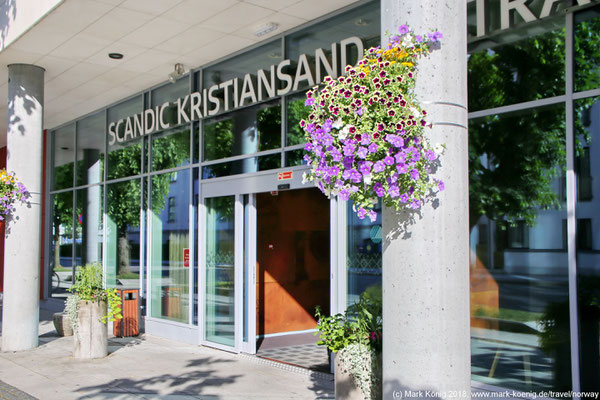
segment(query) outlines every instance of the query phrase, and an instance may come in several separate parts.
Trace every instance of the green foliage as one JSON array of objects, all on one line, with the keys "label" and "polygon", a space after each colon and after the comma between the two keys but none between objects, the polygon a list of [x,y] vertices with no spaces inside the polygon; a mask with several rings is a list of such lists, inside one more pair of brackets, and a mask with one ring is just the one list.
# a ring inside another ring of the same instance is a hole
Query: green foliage
[{"label": "green foliage", "polygon": [[97,302],[106,301],[108,305],[108,310],[107,315],[102,317],[102,322],[105,323],[109,320],[113,322],[122,318],[121,307],[121,300],[117,293],[116,289],[103,289],[102,269],[101,265],[97,263],[84,265],[76,275],[74,285],[67,290],[75,294],[78,300]]},{"label": "green foliage", "polygon": [[336,352],[347,347],[352,344],[361,344],[379,352],[381,351],[382,331],[382,306],[381,297],[369,292],[364,292],[360,297],[358,302],[348,308],[346,312],[342,314],[341,313],[331,316],[324,316],[320,307],[316,306],[315,316],[318,320],[317,327],[318,332],[314,333],[320,335],[320,339],[317,344],[324,345],[331,351]]}]

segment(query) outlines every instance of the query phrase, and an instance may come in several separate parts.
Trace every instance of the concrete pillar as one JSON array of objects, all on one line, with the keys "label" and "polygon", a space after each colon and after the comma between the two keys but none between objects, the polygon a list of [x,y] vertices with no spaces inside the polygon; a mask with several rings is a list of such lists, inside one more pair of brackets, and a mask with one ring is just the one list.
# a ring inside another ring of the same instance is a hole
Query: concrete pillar
[{"label": "concrete pillar", "polygon": [[[425,103],[433,129],[425,132],[433,143],[445,143],[447,148],[441,159],[442,165],[435,176],[445,181],[445,190],[439,194],[439,206],[426,205],[404,232],[397,228],[407,219],[408,213],[385,208],[383,212],[383,231],[385,239],[383,251],[383,399],[407,398],[406,390],[421,391],[416,397],[457,398],[470,397],[469,267],[467,101],[466,0],[381,0],[382,43],[387,43],[384,32],[397,33],[399,25],[406,24],[418,35],[438,29],[444,35],[441,48],[419,62],[416,90],[419,100]],[[425,389],[440,393],[427,395]]]},{"label": "concrete pillar", "polygon": [[[98,252],[98,240],[99,222],[101,217],[100,212],[100,186],[91,186],[86,191],[87,195],[85,201],[83,213],[83,230],[82,234],[85,245],[82,248],[82,255],[81,265],[88,263],[100,260]],[[83,166],[87,171],[86,175],[87,179],[86,183],[89,184],[100,182],[100,152],[96,149],[83,149]]]},{"label": "concrete pillar", "polygon": [[43,140],[42,126],[43,122],[44,69],[38,66],[22,64],[13,64],[8,66],[9,71],[8,94],[7,165],[7,170],[15,172],[31,194],[28,205],[18,206],[12,221],[7,222],[7,235],[5,240],[4,287],[2,326],[2,351],[17,351],[33,348],[38,345],[40,260]]},{"label": "concrete pillar", "polygon": [[[257,123],[257,115],[256,110],[252,109],[238,111],[234,115],[234,129],[233,133],[234,137],[234,152],[241,155],[258,152],[259,146]],[[234,173],[249,173],[258,171],[258,161],[253,158],[248,158],[238,162],[239,164],[233,170]]]}]

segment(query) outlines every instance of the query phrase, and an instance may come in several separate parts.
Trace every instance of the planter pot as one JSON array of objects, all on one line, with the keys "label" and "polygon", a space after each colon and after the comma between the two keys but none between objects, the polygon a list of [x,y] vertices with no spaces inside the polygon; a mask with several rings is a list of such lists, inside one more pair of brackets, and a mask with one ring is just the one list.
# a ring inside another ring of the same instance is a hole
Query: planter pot
[{"label": "planter pot", "polygon": [[[375,374],[380,380],[371,386],[371,396],[367,397],[365,395],[361,389],[357,384],[353,375],[349,371],[348,366],[344,365],[339,356],[346,349],[343,349],[336,353],[334,359],[335,375],[335,399],[354,400],[366,400],[381,399],[381,356],[377,357],[375,364]],[[370,369],[373,364],[369,358],[367,361]]]},{"label": "planter pot", "polygon": [[71,320],[66,313],[62,312],[63,313],[53,313],[53,323],[58,335],[61,336],[73,336],[73,331],[72,327]]},{"label": "planter pot", "polygon": [[74,333],[74,350],[73,355],[75,358],[84,359],[102,358],[108,355],[108,340],[107,342],[108,332],[107,325],[101,322],[101,318],[107,314],[107,302],[95,302],[79,301],[78,324],[77,329]]}]

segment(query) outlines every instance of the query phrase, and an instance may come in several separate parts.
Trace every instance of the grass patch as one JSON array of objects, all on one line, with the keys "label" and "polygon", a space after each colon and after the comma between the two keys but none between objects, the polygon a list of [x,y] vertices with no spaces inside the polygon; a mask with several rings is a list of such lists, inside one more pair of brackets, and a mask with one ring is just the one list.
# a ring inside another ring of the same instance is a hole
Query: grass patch
[{"label": "grass patch", "polygon": [[115,277],[118,279],[139,279],[139,273],[136,273],[130,272],[128,273],[119,274]]},{"label": "grass patch", "polygon": [[534,312],[501,308],[497,308],[482,306],[478,306],[475,311],[474,315],[477,317],[484,317],[495,318],[503,320],[515,321],[520,322],[536,321],[541,318],[543,314],[538,312]]},{"label": "grass patch", "polygon": [[60,266],[55,266],[53,269],[54,272],[71,272],[72,270],[72,268],[68,268]]}]

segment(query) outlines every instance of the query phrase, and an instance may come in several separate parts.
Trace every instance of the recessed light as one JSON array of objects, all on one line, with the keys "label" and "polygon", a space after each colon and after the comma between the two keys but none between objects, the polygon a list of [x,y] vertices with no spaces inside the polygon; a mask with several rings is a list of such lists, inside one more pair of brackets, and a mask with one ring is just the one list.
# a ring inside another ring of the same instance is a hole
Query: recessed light
[{"label": "recessed light", "polygon": [[61,150],[69,150],[69,147],[61,147]]},{"label": "recessed light", "polygon": [[122,53],[110,53],[108,54],[109,58],[114,59],[122,59],[124,57]]}]

